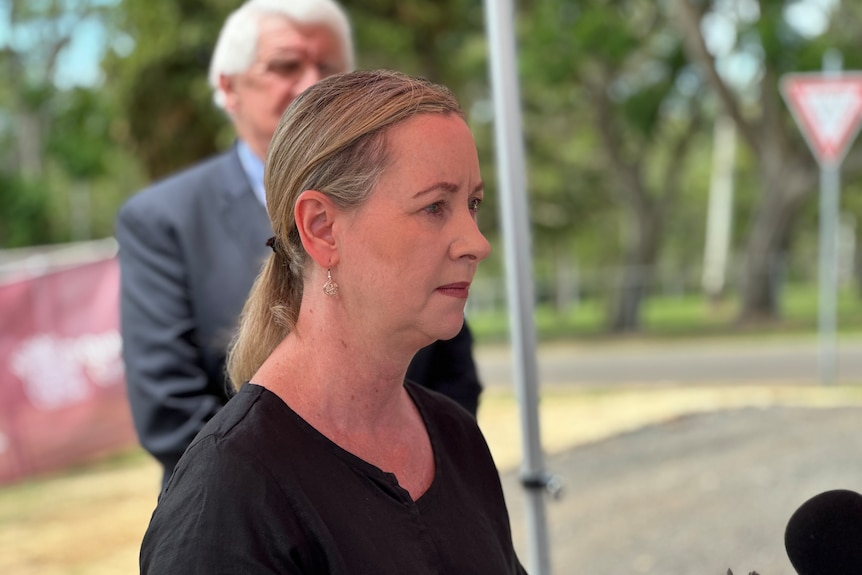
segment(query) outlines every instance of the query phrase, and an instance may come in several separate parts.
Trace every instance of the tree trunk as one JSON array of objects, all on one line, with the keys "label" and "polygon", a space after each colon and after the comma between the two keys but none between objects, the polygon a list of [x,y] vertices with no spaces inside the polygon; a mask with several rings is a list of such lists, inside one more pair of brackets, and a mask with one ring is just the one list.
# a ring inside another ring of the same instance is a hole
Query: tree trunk
[{"label": "tree trunk", "polygon": [[763,208],[758,211],[749,236],[742,289],[742,307],[740,317],[741,321],[759,321],[777,319],[780,315],[778,296],[780,290],[778,283],[780,276],[778,269],[780,262],[777,235],[781,233],[783,228],[789,227],[779,212],[767,208]]},{"label": "tree trunk", "polygon": [[554,295],[555,309],[560,312],[564,312],[568,310],[573,306],[578,304],[579,297],[578,276],[578,271],[575,256],[571,254],[569,249],[558,249],[555,254],[554,281]]},{"label": "tree trunk", "polygon": [[783,281],[784,261],[794,218],[798,212],[803,199],[813,192],[815,176],[803,166],[781,170],[779,157],[762,159],[761,184],[763,197],[750,227],[747,243],[747,256],[744,269],[740,321],[746,322],[775,320],[780,317],[780,293]]},{"label": "tree trunk", "polygon": [[608,319],[608,329],[614,333],[634,332],[640,329],[640,307],[648,292],[656,264],[660,240],[661,217],[657,209],[650,207],[646,209],[634,209],[628,212],[631,224],[627,227],[630,233],[627,238],[621,273],[611,297]]},{"label": "tree trunk", "polygon": [[797,137],[787,130],[786,112],[777,89],[778,79],[776,70],[765,69],[760,83],[761,107],[759,117],[743,114],[743,106],[732,89],[721,77],[702,33],[702,20],[709,5],[689,0],[676,0],[677,22],[686,39],[686,47],[691,61],[699,64],[707,80],[718,96],[727,114],[733,119],[742,138],[750,147],[757,161],[761,182],[760,205],[749,228],[742,292],[741,321],[750,321],[776,319],[779,315],[779,294],[781,270],[783,266],[783,250],[787,244],[793,219],[803,198],[812,191],[816,180],[812,173],[810,155],[801,155]]},{"label": "tree trunk", "polygon": [[40,176],[43,172],[43,160],[42,123],[36,112],[20,111],[17,118],[18,126],[17,148],[18,154],[18,169],[20,174],[27,178],[34,178]]}]

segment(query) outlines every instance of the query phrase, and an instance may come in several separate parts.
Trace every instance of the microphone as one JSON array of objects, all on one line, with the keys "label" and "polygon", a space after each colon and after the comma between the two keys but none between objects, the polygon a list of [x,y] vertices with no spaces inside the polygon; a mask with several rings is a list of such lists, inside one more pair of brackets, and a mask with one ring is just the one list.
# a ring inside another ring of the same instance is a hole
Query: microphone
[{"label": "microphone", "polygon": [[813,497],[804,503],[792,514],[785,531],[785,547],[791,564],[799,575],[862,575],[862,495],[850,490],[839,489],[824,492]]}]

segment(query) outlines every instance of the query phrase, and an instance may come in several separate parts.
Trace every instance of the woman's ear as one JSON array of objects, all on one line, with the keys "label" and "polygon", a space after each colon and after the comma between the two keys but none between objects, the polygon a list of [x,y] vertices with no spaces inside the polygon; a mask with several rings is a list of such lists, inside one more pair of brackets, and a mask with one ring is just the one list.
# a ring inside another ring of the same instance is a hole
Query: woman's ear
[{"label": "woman's ear", "polygon": [[333,225],[340,212],[326,195],[316,190],[306,190],[300,194],[297,200],[294,213],[295,221],[302,243],[306,251],[317,264],[325,268],[333,267],[338,259],[338,254],[333,232]]}]

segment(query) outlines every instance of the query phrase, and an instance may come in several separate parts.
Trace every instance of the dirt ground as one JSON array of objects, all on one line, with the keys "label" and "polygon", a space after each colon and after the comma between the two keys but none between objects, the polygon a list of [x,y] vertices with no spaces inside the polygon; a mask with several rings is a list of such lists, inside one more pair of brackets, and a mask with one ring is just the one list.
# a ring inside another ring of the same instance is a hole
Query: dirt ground
[{"label": "dirt ground", "polygon": [[[564,498],[547,503],[551,563],[555,574],[725,574],[728,567],[738,575],[756,569],[762,575],[792,574],[776,535],[794,508],[815,492],[838,486],[859,487],[862,479],[858,455],[860,390],[852,387],[755,386],[678,388],[658,386],[604,391],[554,389],[543,393],[540,408],[542,437],[549,469],[565,482]],[[0,573],[20,575],[96,575],[136,573],[138,546],[155,502],[160,473],[156,463],[138,451],[55,477],[0,488]],[[528,544],[526,505],[516,475],[521,452],[518,405],[509,390],[494,388],[485,393],[478,418],[500,468],[510,508],[516,545],[527,567],[535,555]],[[854,456],[848,456],[848,442],[854,442]]]}]

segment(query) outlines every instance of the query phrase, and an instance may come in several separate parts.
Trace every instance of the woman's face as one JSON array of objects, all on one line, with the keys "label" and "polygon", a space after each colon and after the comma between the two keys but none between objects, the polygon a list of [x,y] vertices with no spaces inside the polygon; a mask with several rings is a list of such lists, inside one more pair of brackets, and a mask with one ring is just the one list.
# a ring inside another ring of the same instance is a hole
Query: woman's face
[{"label": "woman's face", "polygon": [[483,187],[474,140],[465,122],[455,115],[425,114],[410,119],[390,129],[386,135],[390,161],[368,199],[362,206],[350,214],[339,239],[340,260],[333,274],[341,287],[339,294],[347,311],[369,335],[392,336],[390,341],[421,348],[435,340],[453,338],[461,328],[467,296],[478,262],[488,256],[491,247],[477,226],[477,212],[483,197]]}]

